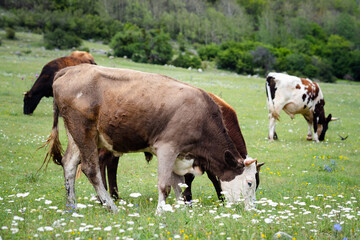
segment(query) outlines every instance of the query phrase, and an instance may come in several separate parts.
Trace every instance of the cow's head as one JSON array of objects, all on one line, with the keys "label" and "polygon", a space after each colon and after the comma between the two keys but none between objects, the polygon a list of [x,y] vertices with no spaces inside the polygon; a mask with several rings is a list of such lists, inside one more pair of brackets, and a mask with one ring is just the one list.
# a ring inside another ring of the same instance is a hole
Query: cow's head
[{"label": "cow's head", "polygon": [[325,116],[325,112],[324,108],[325,102],[322,98],[315,106],[314,117],[313,123],[314,127],[314,133],[317,137],[316,139],[319,141],[323,141],[325,138],[326,131],[328,130],[328,125],[330,121],[338,120],[336,118],[332,118],[332,116],[330,113],[326,118]]},{"label": "cow's head", "polygon": [[24,104],[23,109],[23,113],[27,115],[31,115],[34,111],[41,99],[41,96],[40,98],[32,95],[33,94],[29,91],[25,92],[24,93],[24,98],[23,100]]},{"label": "cow's head", "polygon": [[228,181],[220,179],[221,186],[226,200],[233,203],[241,201],[244,201],[245,205],[245,209],[248,210],[252,208],[256,199],[255,192],[260,182],[259,175],[260,168],[264,163],[257,164],[257,159],[253,159],[248,156],[243,162],[242,166],[243,170],[241,174],[237,175],[233,179]]}]

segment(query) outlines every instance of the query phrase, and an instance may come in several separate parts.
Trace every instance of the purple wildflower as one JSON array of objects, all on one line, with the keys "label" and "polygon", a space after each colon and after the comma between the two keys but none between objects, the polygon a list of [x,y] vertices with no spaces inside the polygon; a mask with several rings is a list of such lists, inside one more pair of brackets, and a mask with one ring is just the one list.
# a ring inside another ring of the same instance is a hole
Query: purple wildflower
[{"label": "purple wildflower", "polygon": [[342,229],[341,225],[339,224],[334,224],[334,229],[338,231],[341,231]]}]

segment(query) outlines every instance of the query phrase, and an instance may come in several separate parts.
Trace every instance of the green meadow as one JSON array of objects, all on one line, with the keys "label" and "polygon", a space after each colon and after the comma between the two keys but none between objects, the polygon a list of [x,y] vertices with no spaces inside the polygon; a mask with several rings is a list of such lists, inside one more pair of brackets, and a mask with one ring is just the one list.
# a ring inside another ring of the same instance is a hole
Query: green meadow
[{"label": "green meadow", "polygon": [[[116,203],[120,210],[118,214],[113,214],[96,202],[95,191],[84,175],[76,181],[76,193],[79,209],[66,206],[66,202],[62,167],[50,162],[47,168],[39,170],[47,150],[38,148],[44,144],[52,126],[52,99],[43,98],[32,116],[23,115],[23,92],[30,89],[44,65],[53,59],[70,54],[70,51],[50,51],[42,48],[42,36],[33,34],[17,33],[17,40],[6,40],[4,31],[0,31],[2,42],[0,52],[0,239],[197,239],[360,239],[360,84],[341,81],[335,84],[319,83],[326,100],[325,112],[340,119],[330,123],[325,142],[318,143],[306,140],[307,124],[303,117],[298,114],[293,121],[283,111],[277,125],[278,141],[272,142],[267,141],[268,127],[268,111],[266,105],[265,79],[240,75],[208,68],[202,72],[166,66],[139,64],[123,58],[110,59],[102,52],[110,50],[108,46],[92,42],[84,42],[84,46],[89,47],[97,64],[110,67],[126,68],[163,74],[211,92],[221,97],[231,105],[236,111],[250,156],[265,164],[260,173],[261,182],[256,194],[257,202],[255,210],[245,211],[242,205],[231,205],[218,201],[215,190],[206,175],[196,178],[193,184],[193,207],[184,206],[183,202],[176,202],[173,191],[166,202],[173,208],[159,216],[155,215],[157,200],[157,161],[155,157],[148,165],[142,154],[126,154],[120,158],[117,178],[121,199]],[[66,136],[62,122],[59,123],[61,143],[66,147]],[[340,136],[348,138],[342,141]]]}]

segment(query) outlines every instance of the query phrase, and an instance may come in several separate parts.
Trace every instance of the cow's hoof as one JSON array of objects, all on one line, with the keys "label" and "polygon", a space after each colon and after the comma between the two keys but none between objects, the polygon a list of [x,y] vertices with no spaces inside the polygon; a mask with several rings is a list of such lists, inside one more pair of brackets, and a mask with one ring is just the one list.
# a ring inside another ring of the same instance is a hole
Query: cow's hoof
[{"label": "cow's hoof", "polygon": [[312,141],[312,136],[307,136],[307,140],[310,141]]}]

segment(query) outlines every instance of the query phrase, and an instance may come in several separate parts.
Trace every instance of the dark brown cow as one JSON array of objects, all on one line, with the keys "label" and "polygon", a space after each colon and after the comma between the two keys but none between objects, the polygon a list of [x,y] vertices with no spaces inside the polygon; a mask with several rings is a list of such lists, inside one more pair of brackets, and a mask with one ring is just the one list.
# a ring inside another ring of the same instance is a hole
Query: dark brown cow
[{"label": "dark brown cow", "polygon": [[[240,154],[243,159],[246,159],[248,154],[245,141],[241,132],[235,110],[222,99],[212,93],[208,93],[220,108],[223,120],[228,133],[230,137],[234,143],[236,148]],[[107,190],[106,175],[106,170],[108,175],[109,189],[110,195],[116,199],[119,199],[118,192],[117,182],[116,180],[119,157],[116,157],[105,149],[101,149],[99,153],[100,167],[104,186]],[[193,181],[195,177],[193,174],[185,174],[185,182],[188,187],[184,190],[183,195],[185,201],[191,202],[192,198],[191,186]],[[215,175],[209,171],[206,171],[209,178],[212,182],[215,188],[218,198],[222,200],[221,188],[220,184],[218,180]],[[257,164],[256,183],[256,190],[260,182],[259,175],[260,167],[265,163]],[[152,156],[148,152],[146,158],[149,162]]]},{"label": "dark brown cow", "polygon": [[23,114],[32,114],[43,97],[52,97],[53,93],[52,86],[55,75],[59,70],[69,66],[73,66],[78,65],[84,63],[92,64],[96,64],[92,55],[86,52],[79,51],[75,51],[69,56],[63,57],[53,60],[45,65],[42,70],[38,78],[30,90],[24,93],[24,99]]},{"label": "dark brown cow", "polygon": [[[53,129],[48,142],[50,146],[49,155],[53,158],[54,162],[63,165],[68,204],[76,204],[74,189],[76,169],[81,160],[82,170],[93,185],[101,202],[114,212],[118,210],[102,183],[98,157],[98,148],[104,147],[119,156],[123,153],[136,152],[149,152],[156,155],[158,160],[158,185],[159,195],[157,213],[161,212],[172,185],[177,199],[182,194],[179,184],[184,182],[183,176],[188,173],[198,175],[210,170],[219,180],[226,199],[232,202],[239,201],[243,196],[246,209],[250,206],[255,197],[255,184],[247,184],[255,181],[256,167],[255,159],[242,159],[225,128],[218,105],[204,91],[162,75],[140,72],[131,70],[107,68],[93,65],[83,64],[59,71],[53,84],[54,100],[54,120]],[[66,152],[62,159],[58,134],[58,118],[60,114],[63,118],[68,137],[68,144]]]}]

